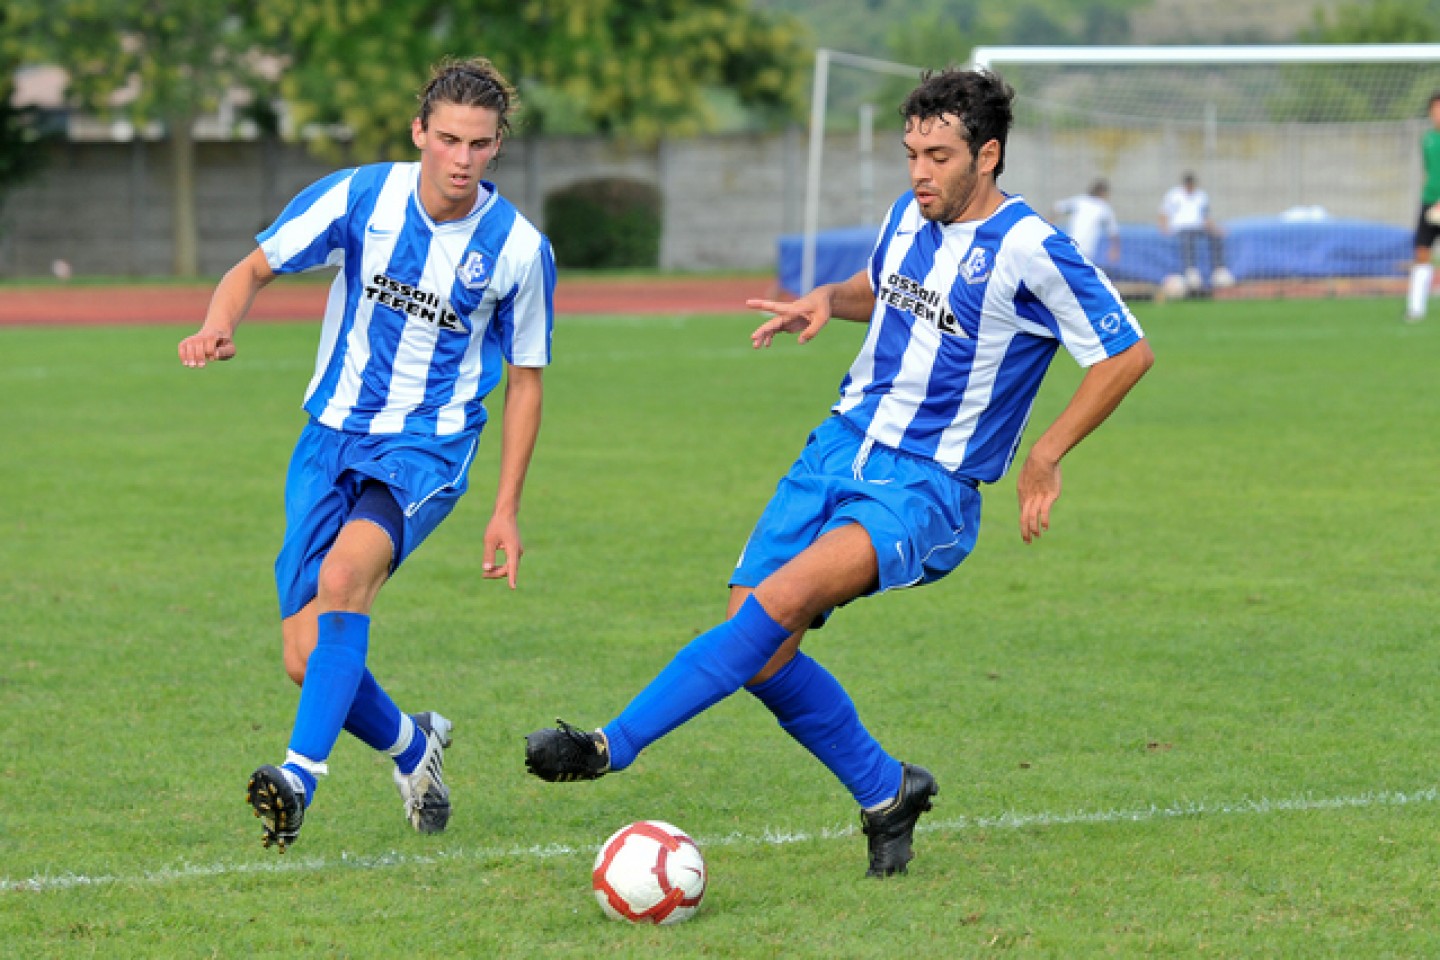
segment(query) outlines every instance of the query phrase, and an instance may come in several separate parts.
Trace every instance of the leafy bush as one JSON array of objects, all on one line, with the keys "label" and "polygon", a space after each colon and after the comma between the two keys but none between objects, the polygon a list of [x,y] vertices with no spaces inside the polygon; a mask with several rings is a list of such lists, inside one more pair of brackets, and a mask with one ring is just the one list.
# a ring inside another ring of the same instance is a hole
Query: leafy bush
[{"label": "leafy bush", "polygon": [[573,183],[549,194],[544,201],[544,230],[552,242],[558,266],[587,268],[608,267],[654,267],[658,265],[661,230],[661,196],[657,187],[646,182],[623,178],[596,178]]}]

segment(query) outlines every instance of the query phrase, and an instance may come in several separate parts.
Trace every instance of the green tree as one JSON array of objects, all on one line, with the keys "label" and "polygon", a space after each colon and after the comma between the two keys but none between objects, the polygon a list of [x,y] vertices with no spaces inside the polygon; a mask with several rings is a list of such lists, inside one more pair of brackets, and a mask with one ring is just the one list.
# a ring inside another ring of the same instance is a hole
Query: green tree
[{"label": "green tree", "polygon": [[172,161],[174,272],[179,276],[199,273],[193,129],[196,118],[214,107],[226,90],[258,80],[258,61],[244,18],[251,5],[231,0],[7,0],[7,8],[25,19],[29,56],[63,65],[71,75],[67,96],[76,106],[103,115],[125,116],[139,126],[158,121],[164,125]]},{"label": "green tree", "polygon": [[1440,3],[1435,0],[1368,0],[1346,4],[1329,13],[1317,7],[1314,26],[1301,36],[1306,42],[1336,43],[1426,43],[1440,40]]},{"label": "green tree", "polygon": [[9,10],[0,7],[0,208],[11,190],[41,168],[44,156],[34,111],[18,109],[12,105],[14,90],[13,76],[20,63],[14,31],[14,18]]},{"label": "green tree", "polygon": [[[1375,65],[1369,68],[1376,80],[1363,86],[1348,84],[1334,69],[1321,66],[1297,66],[1288,71],[1291,89],[1296,91],[1284,105],[1290,113],[1303,117],[1342,117],[1352,120],[1405,118],[1421,115],[1435,83],[1434,71],[1417,72],[1411,65]],[[1377,0],[1340,6],[1329,13],[1318,9],[1313,27],[1302,33],[1302,40],[1317,43],[1429,43],[1440,41],[1440,0]]]},{"label": "green tree", "polygon": [[493,61],[532,101],[525,120],[533,129],[546,127],[547,104],[558,105],[596,130],[644,140],[705,131],[715,122],[711,90],[732,90],[746,106],[791,114],[801,109],[808,53],[800,26],[789,18],[756,12],[747,0],[673,0],[639,3],[628,0],[301,0],[297,3],[260,5],[255,14],[269,44],[292,55],[281,88],[299,123],[340,124],[354,136],[352,147],[359,156],[408,154],[408,122],[417,109],[414,97],[436,62],[446,56],[484,55]]}]

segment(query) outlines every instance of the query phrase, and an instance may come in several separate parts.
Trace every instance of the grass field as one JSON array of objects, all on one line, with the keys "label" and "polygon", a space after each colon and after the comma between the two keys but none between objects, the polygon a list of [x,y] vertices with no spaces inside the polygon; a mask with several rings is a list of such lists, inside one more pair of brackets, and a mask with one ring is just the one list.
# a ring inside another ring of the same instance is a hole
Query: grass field
[{"label": "grass field", "polygon": [[[863,881],[864,846],[848,796],[744,694],[723,703],[651,749],[630,771],[592,784],[546,785],[523,773],[522,735],[559,717],[591,726],[608,720],[681,644],[719,618],[729,566],[777,478],[826,409],[862,331],[838,324],[810,346],[749,350],[750,318],[561,318],[543,428],[522,517],[527,549],[517,593],[479,579],[480,539],[493,491],[498,432],[487,440],[466,502],[383,593],[370,663],[404,708],[442,710],[458,724],[448,765],[456,812],[446,835],[419,837],[402,821],[387,762],[343,739],[298,844],[282,857],[263,849],[242,792],[251,769],[282,756],[297,694],[282,673],[269,567],[281,532],[280,487],[316,338],[312,325],[249,326],[236,363],[187,372],[174,359],[180,329],[0,329],[0,741],[0,957],[1134,957],[1423,957],[1440,955],[1440,837],[1436,641],[1440,610],[1440,324],[1402,326],[1394,302],[1173,304],[1140,311],[1159,361],[1119,414],[1069,459],[1051,534],[1028,548],[1018,540],[1012,478],[990,489],[977,554],[944,584],[853,604],[806,644],[850,688],[868,725],[896,755],[928,765],[942,786],[908,877]],[[645,816],[675,821],[702,842],[713,876],[701,915],[677,929],[629,928],[603,920],[587,889],[592,851],[618,825]],[[1036,408],[1031,436],[1056,413],[1080,374],[1062,354]]]}]

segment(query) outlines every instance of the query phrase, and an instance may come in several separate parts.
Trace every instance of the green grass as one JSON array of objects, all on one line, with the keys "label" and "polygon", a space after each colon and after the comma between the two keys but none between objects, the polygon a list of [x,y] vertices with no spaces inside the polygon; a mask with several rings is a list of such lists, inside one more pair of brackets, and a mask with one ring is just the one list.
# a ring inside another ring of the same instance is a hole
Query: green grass
[{"label": "green grass", "polygon": [[[852,604],[806,644],[849,688],[869,726],[896,755],[928,765],[943,787],[909,876],[884,883],[862,881],[864,843],[846,794],[745,695],[726,701],[648,751],[630,772],[591,784],[547,785],[523,774],[521,735],[560,716],[584,725],[606,722],[679,646],[722,614],[726,573],[774,484],[828,404],[862,331],[839,323],[810,346],[749,350],[750,318],[561,318],[547,384],[546,419],[521,518],[527,551],[515,594],[477,575],[499,444],[489,435],[466,501],[385,591],[377,608],[370,663],[403,707],[441,709],[458,723],[448,767],[457,809],[448,834],[420,838],[404,825],[385,761],[345,739],[298,844],[282,858],[262,849],[242,792],[249,771],[284,750],[297,693],[283,676],[269,567],[281,532],[280,488],[317,334],[310,324],[247,327],[236,363],[188,372],[173,357],[181,329],[0,329],[0,740],[0,956],[30,957],[1055,957],[1412,957],[1440,955],[1435,623],[1439,620],[1440,327],[1400,325],[1394,302],[1177,304],[1141,310],[1159,362],[1114,419],[1069,458],[1050,534],[1029,548],[1018,539],[1012,477],[990,489],[977,554],[943,584]],[[713,877],[696,920],[675,929],[635,929],[604,921],[586,889],[593,848],[620,824],[646,816],[676,821],[703,842]],[[1080,373],[1061,355],[1032,418],[1032,438],[1066,400]]]}]

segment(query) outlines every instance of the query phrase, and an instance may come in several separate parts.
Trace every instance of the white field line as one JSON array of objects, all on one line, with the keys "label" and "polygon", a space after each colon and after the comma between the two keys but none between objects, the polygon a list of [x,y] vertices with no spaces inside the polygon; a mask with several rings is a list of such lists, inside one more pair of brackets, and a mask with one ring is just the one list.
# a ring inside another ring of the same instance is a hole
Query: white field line
[{"label": "white field line", "polygon": [[[543,845],[459,849],[428,854],[389,853],[369,855],[343,853],[338,857],[283,857],[243,863],[183,864],[126,874],[87,875],[77,874],[43,875],[21,880],[0,879],[0,893],[25,892],[44,893],[91,887],[154,885],[217,877],[378,869],[493,860],[537,861],[560,857],[592,857],[597,846]],[[1248,799],[1233,801],[1180,801],[1165,805],[1063,813],[1049,812],[1008,812],[996,815],[921,821],[918,832],[950,832],[1152,822],[1186,817],[1255,815],[1421,805],[1440,801],[1440,787],[1433,786],[1412,791],[1371,791],[1347,796],[1317,797],[1306,794],[1278,799]],[[752,847],[772,846],[848,837],[857,833],[856,826],[809,831],[782,831],[768,828],[757,834],[738,833],[697,839],[701,847],[726,846]]]}]

